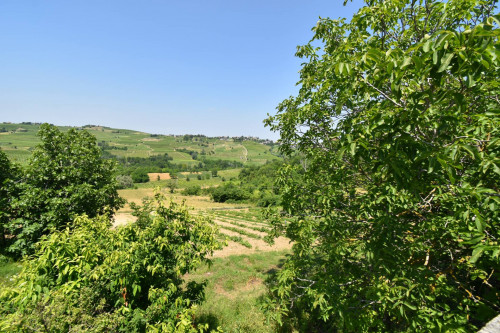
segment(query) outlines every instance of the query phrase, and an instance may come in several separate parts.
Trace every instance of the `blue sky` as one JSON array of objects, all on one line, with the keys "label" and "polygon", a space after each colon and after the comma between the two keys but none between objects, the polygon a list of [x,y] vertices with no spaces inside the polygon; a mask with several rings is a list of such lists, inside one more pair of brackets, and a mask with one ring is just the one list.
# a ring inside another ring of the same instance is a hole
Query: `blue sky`
[{"label": "blue sky", "polygon": [[301,60],[294,57],[296,46],[304,44],[312,37],[311,29],[320,17],[351,17],[362,3],[358,0],[343,6],[343,0],[328,0],[207,1],[199,0],[170,1],[164,0],[1,0],[0,8],[0,120],[13,122],[32,121],[76,126],[92,124],[164,134],[249,135],[277,139],[262,123],[267,113],[274,114],[276,106],[284,99],[296,93]]}]

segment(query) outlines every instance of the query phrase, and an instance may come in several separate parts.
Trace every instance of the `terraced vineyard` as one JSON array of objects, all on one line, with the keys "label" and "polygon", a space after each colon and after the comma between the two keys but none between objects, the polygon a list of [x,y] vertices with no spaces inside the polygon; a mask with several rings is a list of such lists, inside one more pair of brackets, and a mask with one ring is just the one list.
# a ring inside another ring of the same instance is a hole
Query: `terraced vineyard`
[{"label": "terraced vineyard", "polygon": [[274,251],[290,249],[291,245],[289,240],[283,237],[278,238],[272,246],[265,242],[264,238],[271,227],[260,216],[259,210],[215,210],[203,213],[211,216],[220,229],[220,237],[225,238],[228,242],[228,246],[214,254],[215,257],[220,256],[225,256],[237,254],[246,254],[261,251]]},{"label": "terraced vineyard", "polygon": [[[260,209],[256,208],[210,208],[205,210],[196,210],[196,213],[205,216],[209,216],[219,228],[219,239],[227,241],[227,246],[222,249],[214,253],[214,257],[224,257],[232,255],[249,254],[257,252],[276,251],[288,250],[292,246],[288,238],[282,237],[278,238],[272,246],[266,243],[264,239],[270,229],[270,225],[263,220],[260,215]],[[136,219],[131,214],[122,212],[118,214],[118,218],[115,222],[116,226],[126,223],[132,222]]]}]

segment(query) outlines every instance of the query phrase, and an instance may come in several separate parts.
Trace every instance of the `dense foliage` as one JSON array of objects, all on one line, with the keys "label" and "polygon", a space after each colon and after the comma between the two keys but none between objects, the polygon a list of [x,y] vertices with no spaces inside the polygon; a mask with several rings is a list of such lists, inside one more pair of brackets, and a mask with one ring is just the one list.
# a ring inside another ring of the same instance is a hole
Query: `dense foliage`
[{"label": "dense foliage", "polygon": [[350,21],[321,19],[314,29],[314,36],[310,43],[298,48],[297,55],[306,60],[301,70],[298,95],[281,102],[276,115],[266,119],[267,125],[281,134],[280,149],[286,155],[299,153],[303,164],[283,167],[278,182],[283,198],[284,216],[274,217],[275,235],[285,233],[294,243],[292,255],[271,285],[269,308],[281,324],[294,326],[305,331],[383,332],[390,331],[474,331],[500,311],[499,218],[500,188],[499,131],[499,67],[500,63],[499,16],[495,14],[495,1],[471,0],[452,0],[444,2],[429,0],[365,0],[366,4]]},{"label": "dense foliage", "polygon": [[144,183],[149,182],[150,178],[149,180],[148,170],[147,172],[145,169],[135,169],[135,170],[131,172],[130,176],[132,179],[134,183]]},{"label": "dense foliage", "polygon": [[[274,185],[274,181],[278,170],[283,161],[273,161],[260,166],[245,166],[240,172],[237,179],[231,178],[230,181],[220,186],[203,189],[198,193],[203,192],[209,194],[214,202],[225,202],[248,201],[253,202],[262,207],[275,206],[279,204],[280,200]],[[194,190],[190,188],[182,193],[190,195],[195,195]],[[224,177],[221,181],[225,181]]]},{"label": "dense foliage", "polygon": [[166,206],[162,204],[164,198],[157,194],[154,200],[146,201],[142,207],[135,206],[138,222],[114,229],[110,229],[111,224],[108,217],[102,216],[91,219],[86,216],[77,217],[71,226],[44,237],[38,245],[35,255],[27,259],[14,287],[5,290],[0,298],[0,330],[31,332],[45,331],[58,332],[108,332],[112,331],[139,332],[171,331],[186,332],[202,331],[206,326],[196,326],[193,320],[193,305],[202,300],[204,285],[192,282],[184,286],[182,276],[206,260],[220,245],[216,239],[216,230],[211,222],[203,217],[194,217],[189,214],[186,207],[172,203]]},{"label": "dense foliage", "polygon": [[210,194],[213,201],[217,202],[238,201],[249,199],[249,193],[234,183],[230,182],[213,189]]},{"label": "dense foliage", "polygon": [[117,189],[122,189],[133,188],[134,186],[134,182],[132,177],[127,175],[119,175],[116,177],[117,185]]},{"label": "dense foliage", "polygon": [[201,193],[202,188],[198,185],[192,185],[194,186],[189,186],[185,188],[184,189],[182,192],[183,195],[191,195],[193,196],[202,194]]},{"label": "dense foliage", "polygon": [[10,250],[19,254],[25,254],[31,252],[35,243],[43,236],[54,230],[64,229],[67,223],[73,220],[76,215],[85,214],[91,218],[101,214],[111,214],[124,203],[118,195],[116,181],[114,175],[114,162],[101,158],[101,151],[97,146],[95,137],[85,131],[79,131],[73,128],[64,134],[53,125],[43,124],[40,128],[39,134],[41,142],[35,149],[27,167],[23,169],[16,187],[17,196],[9,198],[12,206],[12,213],[10,219],[9,232],[13,237],[14,243],[10,246]]},{"label": "dense foliage", "polygon": [[19,171],[17,167],[11,163],[4,152],[0,149],[0,249],[3,249],[6,245],[6,236],[8,233],[8,228],[12,213],[12,198],[16,196],[15,182],[19,176]]},{"label": "dense foliage", "polygon": [[[279,160],[274,160],[276,161],[269,162],[261,166],[247,167],[241,170],[238,178],[246,190],[250,193],[253,200],[259,206],[264,207],[275,206],[280,203],[280,197],[274,184],[277,174],[279,168],[283,165],[283,161]],[[289,159],[288,161],[291,165],[297,162],[293,159]]]}]

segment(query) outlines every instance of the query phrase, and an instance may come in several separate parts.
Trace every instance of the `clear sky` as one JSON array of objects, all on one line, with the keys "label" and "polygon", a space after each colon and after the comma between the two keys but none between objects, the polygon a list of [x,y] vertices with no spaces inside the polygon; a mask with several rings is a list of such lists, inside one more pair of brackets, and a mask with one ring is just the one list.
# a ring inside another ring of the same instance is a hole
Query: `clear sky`
[{"label": "clear sky", "polygon": [[277,135],[270,132],[262,123],[267,113],[274,114],[276,106],[284,99],[296,93],[301,60],[294,57],[297,45],[305,44],[312,36],[311,29],[320,17],[350,17],[362,5],[359,0],[342,5],[343,0],[239,0],[133,0],[0,0],[0,121],[20,122],[27,121],[76,126],[92,124],[163,134],[194,134],[239,136],[248,135],[276,139]]}]

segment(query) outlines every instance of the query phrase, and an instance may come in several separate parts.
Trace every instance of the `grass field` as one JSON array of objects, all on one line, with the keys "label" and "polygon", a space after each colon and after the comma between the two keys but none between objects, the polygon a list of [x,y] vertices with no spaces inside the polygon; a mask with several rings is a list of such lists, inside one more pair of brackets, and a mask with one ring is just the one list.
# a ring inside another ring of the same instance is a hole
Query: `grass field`
[{"label": "grass field", "polygon": [[[119,129],[97,126],[84,128],[96,137],[98,142],[105,142],[111,147],[120,148],[108,150],[111,154],[121,157],[141,157],[145,158],[154,155],[168,153],[173,159],[172,163],[191,165],[199,163],[188,154],[179,150],[186,149],[201,154],[208,159],[221,159],[240,162],[251,165],[263,165],[266,161],[278,158],[272,153],[272,146],[249,140],[241,142],[236,142],[230,139],[199,137],[155,135],[131,130]],[[33,148],[40,141],[37,135],[40,125],[34,124],[23,124],[1,123],[0,130],[5,131],[0,133],[0,149],[4,150],[11,160],[21,164],[26,164]],[[63,132],[72,128],[67,126],[58,126]]]},{"label": "grass field", "polygon": [[200,305],[196,312],[197,320],[201,322],[208,322],[212,330],[219,326],[226,332],[245,332],[260,333],[275,332],[275,328],[268,323],[260,307],[261,300],[266,292],[265,280],[280,268],[289,251],[275,251],[273,252],[264,252],[246,255],[231,256],[223,258],[215,258],[211,266],[205,265],[185,277],[187,281],[207,282],[205,302]]},{"label": "grass field", "polygon": [[7,258],[0,255],[0,293],[3,287],[4,288],[10,286],[12,283],[14,275],[20,272],[22,268],[21,264],[16,262],[11,261]]}]

